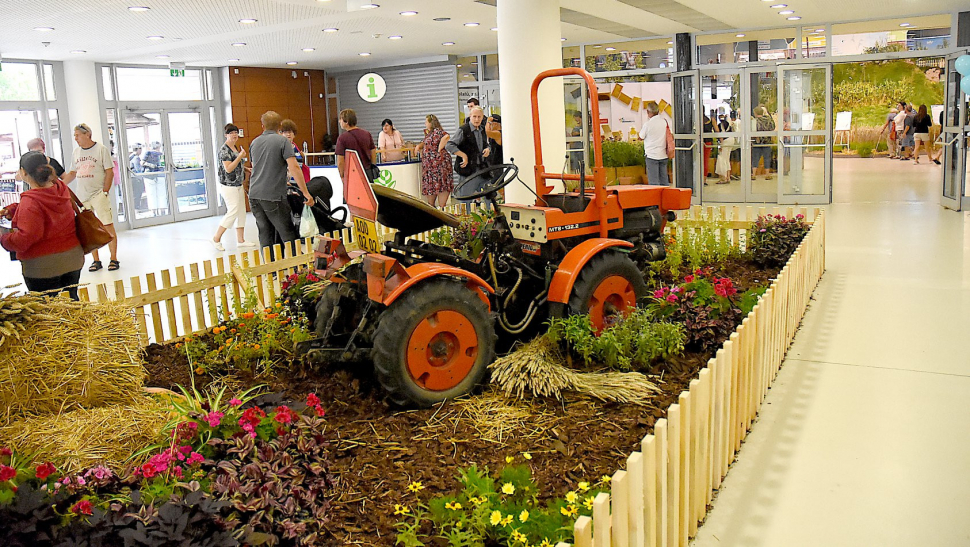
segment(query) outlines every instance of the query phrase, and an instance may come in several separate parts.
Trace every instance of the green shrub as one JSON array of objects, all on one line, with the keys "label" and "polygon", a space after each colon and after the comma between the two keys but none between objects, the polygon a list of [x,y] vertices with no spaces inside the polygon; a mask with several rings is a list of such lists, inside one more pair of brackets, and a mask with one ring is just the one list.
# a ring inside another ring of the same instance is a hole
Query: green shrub
[{"label": "green shrub", "polygon": [[869,158],[873,156],[873,146],[870,144],[865,144],[860,146],[859,146],[857,150],[858,154],[861,158]]},{"label": "green shrub", "polygon": [[800,214],[794,218],[788,219],[780,215],[760,216],[748,231],[747,246],[747,252],[751,260],[760,267],[783,267],[809,230],[809,225],[803,221],[804,217]]},{"label": "green shrub", "polygon": [[616,141],[605,141],[602,143],[603,149],[603,163],[604,167],[612,168],[644,165],[644,150],[642,144],[634,142]]}]

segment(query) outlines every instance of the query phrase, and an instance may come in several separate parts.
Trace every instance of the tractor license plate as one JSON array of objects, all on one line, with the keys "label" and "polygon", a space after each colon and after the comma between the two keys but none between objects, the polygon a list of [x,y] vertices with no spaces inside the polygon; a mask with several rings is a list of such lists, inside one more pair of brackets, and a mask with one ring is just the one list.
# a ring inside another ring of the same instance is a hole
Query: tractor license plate
[{"label": "tractor license plate", "polygon": [[354,238],[359,249],[365,251],[372,253],[382,253],[382,240],[377,230],[376,222],[363,218],[353,217],[353,226]]}]

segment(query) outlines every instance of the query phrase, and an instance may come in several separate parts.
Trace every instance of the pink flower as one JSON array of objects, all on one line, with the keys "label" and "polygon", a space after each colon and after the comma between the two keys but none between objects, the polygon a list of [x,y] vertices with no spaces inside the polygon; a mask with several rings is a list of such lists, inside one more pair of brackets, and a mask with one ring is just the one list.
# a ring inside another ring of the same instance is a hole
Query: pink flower
[{"label": "pink flower", "polygon": [[86,483],[85,479],[81,476],[77,476],[79,477],[76,477],[76,482],[77,486],[84,486]]},{"label": "pink flower", "polygon": [[104,466],[98,466],[93,468],[92,468],[85,472],[84,476],[90,478],[92,477],[97,480],[104,480],[112,477],[113,475],[112,471],[108,468]]},{"label": "pink flower", "polygon": [[55,466],[49,462],[47,462],[38,466],[35,471],[35,475],[37,479],[42,481],[47,479],[50,475],[57,471],[56,470]]},{"label": "pink flower", "polygon": [[695,280],[694,275],[686,275],[684,279],[685,283],[690,283],[694,281]]},{"label": "pink flower", "polygon": [[205,458],[201,454],[194,452],[192,452],[187,461],[186,464],[190,466],[204,462]]},{"label": "pink flower", "polygon": [[287,424],[292,423],[294,419],[293,412],[286,406],[278,406],[275,413],[274,420],[282,424]]},{"label": "pink flower", "polygon": [[214,428],[219,426],[224,415],[222,412],[213,411],[206,415],[205,419],[208,423],[210,427]]},{"label": "pink flower", "polygon": [[306,405],[310,407],[314,407],[320,404],[320,400],[313,392],[307,395]]},{"label": "pink flower", "polygon": [[763,233],[767,231],[765,228],[762,228],[758,231],[762,233]]},{"label": "pink flower", "polygon": [[676,294],[671,294],[667,296],[666,300],[671,303],[673,303],[677,302],[678,298]]},{"label": "pink flower", "polygon": [[244,402],[237,398],[234,398],[230,399],[229,404],[230,406],[237,407],[243,404],[243,403]]},{"label": "pink flower", "polygon": [[91,515],[93,507],[92,503],[88,500],[82,500],[74,504],[69,510],[76,515]]},{"label": "pink flower", "polygon": [[0,447],[0,456],[10,456],[12,455],[12,451],[10,448],[6,447],[2,447],[1,449]]},{"label": "pink flower", "polygon": [[11,480],[16,477],[17,473],[16,469],[12,467],[3,464],[0,468],[0,482],[5,482]]},{"label": "pink flower", "polygon": [[663,299],[664,297],[664,292],[662,289],[658,289],[653,292],[653,297],[657,299]]},{"label": "pink flower", "polygon": [[183,471],[181,467],[177,466],[173,468],[173,473],[177,478],[181,479],[183,476]]},{"label": "pink flower", "polygon": [[675,287],[671,289],[671,293],[678,294],[682,292],[684,290],[680,287]]},{"label": "pink flower", "polygon": [[316,416],[321,417],[325,416],[325,411],[322,406],[318,404],[319,405],[315,405],[314,409],[315,409]]}]

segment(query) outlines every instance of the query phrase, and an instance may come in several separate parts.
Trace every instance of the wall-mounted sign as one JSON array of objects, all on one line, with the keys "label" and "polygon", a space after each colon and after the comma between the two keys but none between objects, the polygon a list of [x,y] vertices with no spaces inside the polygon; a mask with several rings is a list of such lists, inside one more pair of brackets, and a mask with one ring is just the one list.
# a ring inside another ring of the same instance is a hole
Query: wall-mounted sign
[{"label": "wall-mounted sign", "polygon": [[367,73],[362,76],[358,82],[357,88],[359,96],[364,100],[368,102],[376,102],[382,99],[386,92],[386,84],[383,78],[379,75],[375,73]]},{"label": "wall-mounted sign", "polygon": [[170,69],[170,76],[173,77],[185,77],[185,70],[183,69]]}]

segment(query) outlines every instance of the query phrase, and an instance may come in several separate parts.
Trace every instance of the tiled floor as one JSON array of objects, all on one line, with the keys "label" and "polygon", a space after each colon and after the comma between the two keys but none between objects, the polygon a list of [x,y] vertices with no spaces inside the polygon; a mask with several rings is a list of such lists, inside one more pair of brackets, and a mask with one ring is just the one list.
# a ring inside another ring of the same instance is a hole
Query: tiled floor
[{"label": "tiled floor", "polygon": [[827,208],[827,269],[789,354],[758,418],[693,545],[697,546],[947,546],[970,545],[970,426],[970,215],[946,210],[939,206],[939,167],[878,159],[850,159],[836,163],[834,204]]}]

